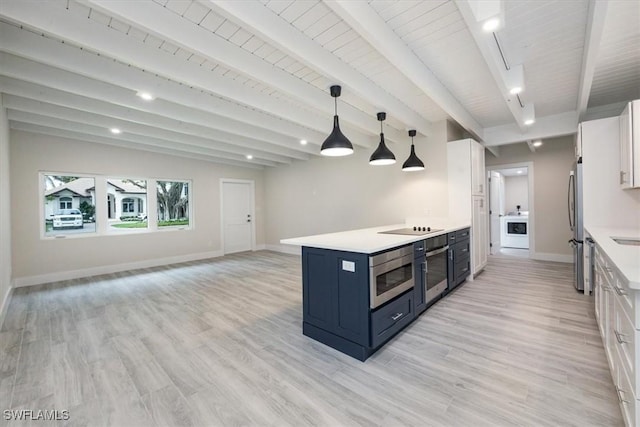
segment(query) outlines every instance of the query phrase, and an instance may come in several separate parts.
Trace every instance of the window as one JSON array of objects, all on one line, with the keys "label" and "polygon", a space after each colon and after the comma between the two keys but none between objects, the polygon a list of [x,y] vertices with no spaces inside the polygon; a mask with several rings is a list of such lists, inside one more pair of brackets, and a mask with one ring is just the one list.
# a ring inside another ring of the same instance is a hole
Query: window
[{"label": "window", "polygon": [[95,233],[96,229],[95,216],[95,178],[87,177],[63,175],[43,174],[44,186],[43,202],[44,210],[44,236],[53,236],[90,233]]},{"label": "window", "polygon": [[134,199],[128,198],[127,198],[123,200],[123,208],[122,206],[123,213],[130,213],[135,211],[134,208]]},{"label": "window", "polygon": [[167,227],[190,227],[190,194],[189,189],[190,183],[186,181],[157,181],[157,198],[158,228]]},{"label": "window", "polygon": [[126,178],[107,178],[107,211],[109,220],[109,231],[114,232],[131,231],[134,229],[147,229],[148,227],[146,206],[147,208],[147,181],[143,180]]},{"label": "window", "polygon": [[58,200],[60,200],[59,206],[60,210],[67,209],[72,209],[72,198],[68,197],[62,197]]}]

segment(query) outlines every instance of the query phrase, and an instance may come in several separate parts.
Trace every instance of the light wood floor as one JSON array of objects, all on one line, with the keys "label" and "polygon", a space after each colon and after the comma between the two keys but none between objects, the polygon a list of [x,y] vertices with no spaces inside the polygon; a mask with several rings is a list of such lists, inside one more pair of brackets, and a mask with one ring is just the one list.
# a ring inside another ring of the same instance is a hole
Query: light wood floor
[{"label": "light wood floor", "polygon": [[339,426],[343,425],[426,426],[621,426],[623,422],[595,322],[591,299],[573,291],[570,265],[515,258],[492,258],[483,274],[434,306],[364,364],[303,336],[302,332],[300,257],[262,251],[167,267],[75,280],[16,290],[0,333],[0,410],[10,408],[70,410],[70,425],[112,425],[116,426],[179,425]]}]

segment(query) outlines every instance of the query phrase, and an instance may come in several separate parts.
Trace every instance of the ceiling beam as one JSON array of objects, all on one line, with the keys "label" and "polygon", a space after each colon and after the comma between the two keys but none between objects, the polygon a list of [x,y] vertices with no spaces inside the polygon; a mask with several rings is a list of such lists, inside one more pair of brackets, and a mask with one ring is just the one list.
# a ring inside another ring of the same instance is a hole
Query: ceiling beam
[{"label": "ceiling beam", "polygon": [[373,105],[383,106],[388,115],[392,115],[410,127],[427,136],[431,133],[431,124],[403,102],[379,86],[313,40],[258,1],[215,1],[211,0],[206,3],[214,11],[233,21],[238,25],[268,41],[272,45],[313,69],[318,70],[333,81],[344,85],[360,97]]},{"label": "ceiling beam", "polygon": [[76,140],[80,142],[87,142],[96,143],[125,148],[131,150],[139,150],[204,161],[224,165],[228,165],[253,169],[265,169],[262,165],[250,163],[246,161],[236,161],[229,159],[223,159],[216,156],[211,156],[191,153],[169,148],[162,148],[155,146],[150,146],[140,143],[132,145],[130,141],[123,141],[112,138],[102,137],[44,126],[12,120],[10,122],[10,128],[16,130],[63,138]]},{"label": "ceiling beam", "polygon": [[484,144],[486,147],[502,145],[547,138],[575,134],[577,130],[578,121],[577,116],[577,112],[572,111],[554,115],[537,118],[535,123],[531,126],[527,127],[527,131],[523,133],[516,124],[511,124],[485,128],[484,133],[485,137]]},{"label": "ceiling beam", "polygon": [[608,2],[593,0],[589,0],[589,5],[586,30],[582,61],[581,74],[577,105],[577,110],[580,121],[584,118],[587,108],[595,71],[596,61],[604,28],[605,20],[608,6]]},{"label": "ceiling beam", "polygon": [[456,0],[455,2],[486,64],[500,92],[505,103],[521,131],[527,129],[524,123],[523,112],[517,96],[511,95],[508,91],[508,84],[507,71],[505,67],[497,45],[492,33],[487,33],[482,30],[480,23],[478,23],[471,8],[470,0]]},{"label": "ceiling beam", "polygon": [[242,156],[252,154],[255,159],[263,159],[271,162],[284,164],[291,163],[291,158],[265,153],[259,150],[241,147],[204,138],[136,123],[130,121],[107,117],[80,110],[14,96],[15,95],[4,95],[3,100],[5,107],[15,111],[19,111],[93,126],[101,130],[103,134],[108,134],[110,128],[118,128],[126,135],[135,135],[153,138],[169,142],[178,142],[185,147],[201,148],[209,150],[214,150],[219,153],[227,153]]},{"label": "ceiling beam", "polygon": [[330,8],[373,47],[389,60],[392,64],[396,64],[398,70],[410,80],[457,122],[477,139],[482,140],[483,128],[438,79],[432,72],[396,34],[366,1],[338,0],[324,3]]},{"label": "ceiling beam", "polygon": [[[85,0],[84,2],[100,11],[151,33],[170,42],[250,77],[272,87],[307,106],[308,110],[321,112],[328,117],[335,115],[329,92],[308,83],[284,70],[279,68],[235,44],[188,20],[184,19],[170,10],[151,0],[141,0],[133,2],[117,2],[106,0]],[[346,103],[342,103],[339,110],[342,121],[356,127],[358,131],[371,135],[377,134],[378,125],[375,116],[366,113]],[[238,98],[242,103],[276,113],[278,109],[272,110],[272,105],[277,104],[272,96],[260,94],[264,99],[255,100],[255,91],[247,97]],[[206,85],[206,81],[200,81],[199,76],[192,71],[203,71],[201,67],[194,64],[194,70],[189,70],[188,76],[180,76],[182,65],[177,64],[175,79],[187,78],[193,84]],[[402,141],[403,133],[394,129],[389,129],[390,140]],[[229,89],[217,88],[225,96],[232,98],[239,96]],[[300,121],[301,112],[294,115],[289,112],[280,116]],[[127,54],[127,60],[135,64],[136,58]],[[110,55],[122,55],[122,53],[112,51]]]},{"label": "ceiling beam", "polygon": [[[300,152],[271,145],[263,141],[248,139],[207,127],[186,123],[171,118],[163,117],[89,98],[84,97],[2,76],[0,76],[0,92],[16,96],[8,98],[10,106],[12,102],[24,105],[24,99],[42,102],[52,105],[69,108],[110,118],[185,134],[193,136],[201,137],[231,145],[239,149],[243,147],[247,150],[258,150],[265,153],[277,155],[280,160],[275,157],[271,160],[289,163],[289,159],[307,160],[309,156]],[[20,108],[13,106],[16,110]]]},{"label": "ceiling beam", "polygon": [[[233,79],[225,77],[190,61],[178,61],[173,54],[147,45],[132,37],[89,19],[80,19],[56,2],[38,2],[10,0],[2,0],[2,14],[11,19],[77,45],[86,47],[108,57],[182,83],[188,87],[196,87],[286,120],[292,121],[318,131],[330,132],[334,106],[328,94],[283,71],[270,70],[288,82],[277,85],[274,77],[269,79],[277,90],[285,86],[285,92],[299,90],[304,92],[315,91],[315,95],[306,99],[308,109],[260,92]],[[150,16],[154,18],[148,24],[159,29],[168,25],[173,33],[191,23],[181,19],[176,19],[177,15],[151,0],[131,2],[107,2],[103,8],[106,13],[111,13],[107,6],[135,14],[133,18],[148,21]],[[244,73],[257,67],[275,69],[271,64],[196,25],[188,25],[191,32],[195,31],[198,35],[191,34],[187,41],[201,45],[211,43],[215,45],[219,56],[231,55],[237,58],[241,56],[244,61],[238,60],[233,69]],[[364,147],[371,147],[373,133],[377,133],[377,123],[374,117],[370,117],[361,111],[343,104],[340,113],[353,143]],[[113,77],[104,71],[101,80],[111,82]],[[133,22],[125,16],[120,18],[139,27],[141,23]],[[157,96],[163,98],[162,87],[156,87]],[[180,41],[170,40],[173,44],[184,45]],[[290,83],[295,89],[285,85]],[[141,90],[139,86],[133,90]]]},{"label": "ceiling beam", "polygon": [[535,153],[536,150],[534,146],[533,145],[533,141],[529,139],[529,140],[526,141],[527,145],[529,149],[532,153]]},{"label": "ceiling beam", "polygon": [[[0,23],[0,50],[17,54],[0,53],[0,74],[35,83],[76,94],[106,101],[138,110],[174,118],[190,123],[220,126],[224,130],[255,138],[259,135],[268,142],[312,154],[318,154],[314,147],[303,147],[297,142],[303,138],[319,146],[326,137],[326,129],[320,132],[290,121],[279,120],[274,116],[183,85],[127,65],[79,49],[10,25]],[[149,90],[158,97],[153,102],[145,102],[136,97],[135,93],[142,88]]]},{"label": "ceiling beam", "polygon": [[[11,109],[7,109],[7,115],[9,120],[41,126],[49,128],[73,132],[77,135],[86,135],[88,140],[91,137],[105,138],[112,140],[126,141],[130,147],[140,144],[146,147],[157,147],[161,149],[177,150],[181,152],[236,161],[249,163],[245,156],[202,147],[197,147],[173,141],[136,134],[124,132],[116,136],[111,134],[102,127],[84,123],[52,117],[34,113],[20,111]],[[254,158],[250,163],[260,164],[266,166],[275,166],[279,164],[268,160]]]}]

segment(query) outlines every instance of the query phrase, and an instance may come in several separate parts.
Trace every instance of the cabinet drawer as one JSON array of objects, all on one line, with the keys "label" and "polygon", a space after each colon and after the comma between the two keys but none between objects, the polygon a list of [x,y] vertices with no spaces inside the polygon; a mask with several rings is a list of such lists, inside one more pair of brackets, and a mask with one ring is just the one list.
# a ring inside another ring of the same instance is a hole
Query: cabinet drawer
[{"label": "cabinet drawer", "polygon": [[470,229],[466,228],[466,229],[455,231],[456,239],[458,241],[465,239],[469,239],[470,235]]},{"label": "cabinet drawer", "polygon": [[453,233],[449,233],[448,237],[449,245],[452,245],[456,243],[456,232],[451,232]]},{"label": "cabinet drawer", "polygon": [[615,388],[623,417],[624,417],[626,426],[636,426],[636,417],[638,405],[635,394],[627,373],[623,365],[619,365],[614,380]]},{"label": "cabinet drawer", "polygon": [[467,241],[459,241],[455,246],[454,251],[454,258],[455,262],[457,262],[465,257],[468,257],[470,253],[470,244],[469,240],[465,240]]},{"label": "cabinet drawer", "polygon": [[377,347],[393,336],[406,325],[411,322],[414,317],[413,304],[413,292],[408,292],[398,297],[379,309],[371,313],[371,347]]},{"label": "cabinet drawer", "polygon": [[620,300],[616,298],[614,312],[614,322],[612,326],[612,330],[620,359],[621,365],[624,369],[631,380],[631,384],[635,390],[636,382],[636,354],[638,354],[637,346],[638,342],[636,335],[636,331],[627,315],[625,313],[620,304]]},{"label": "cabinet drawer", "polygon": [[426,252],[426,240],[422,240],[417,242],[416,241],[413,245],[414,253],[414,258],[419,258],[423,256]]},{"label": "cabinet drawer", "polygon": [[467,255],[466,257],[459,259],[457,257],[454,269],[454,273],[455,279],[457,283],[461,281],[465,278],[470,274],[470,257]]}]

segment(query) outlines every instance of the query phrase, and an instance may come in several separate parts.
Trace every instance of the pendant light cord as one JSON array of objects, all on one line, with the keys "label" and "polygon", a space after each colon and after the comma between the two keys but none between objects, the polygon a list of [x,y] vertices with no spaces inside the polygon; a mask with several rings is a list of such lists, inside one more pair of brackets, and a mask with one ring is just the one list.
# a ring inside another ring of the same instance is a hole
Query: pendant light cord
[{"label": "pendant light cord", "polygon": [[337,116],[337,97],[334,97],[334,116]]}]

